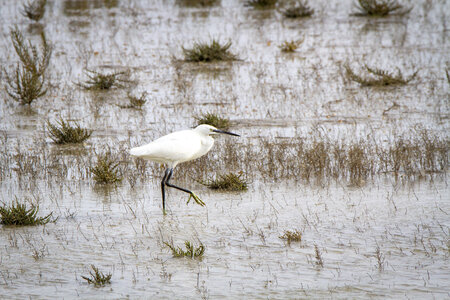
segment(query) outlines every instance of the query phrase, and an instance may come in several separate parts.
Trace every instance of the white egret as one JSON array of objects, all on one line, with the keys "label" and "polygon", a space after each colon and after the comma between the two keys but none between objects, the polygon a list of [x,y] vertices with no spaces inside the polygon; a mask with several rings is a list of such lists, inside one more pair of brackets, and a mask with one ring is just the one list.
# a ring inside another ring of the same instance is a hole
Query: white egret
[{"label": "white egret", "polygon": [[173,185],[169,182],[172,176],[174,168],[180,163],[196,159],[206,154],[213,147],[214,139],[210,136],[220,133],[236,136],[240,136],[237,134],[221,130],[210,125],[202,124],[191,130],[185,130],[174,132],[159,138],[150,143],[143,146],[130,149],[130,155],[147,160],[164,164],[167,166],[164,176],[161,183],[163,212],[165,213],[165,186],[174,188],[190,194],[188,202],[193,198],[199,205],[204,206],[205,204],[201,199],[190,190]]}]

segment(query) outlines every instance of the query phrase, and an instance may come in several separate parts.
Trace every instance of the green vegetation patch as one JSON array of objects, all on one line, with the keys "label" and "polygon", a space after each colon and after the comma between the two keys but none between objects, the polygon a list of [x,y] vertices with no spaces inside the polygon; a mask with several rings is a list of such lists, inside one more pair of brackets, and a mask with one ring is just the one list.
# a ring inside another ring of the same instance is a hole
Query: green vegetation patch
[{"label": "green vegetation patch", "polygon": [[412,8],[406,8],[402,5],[396,0],[357,0],[355,6],[358,10],[357,15],[364,16],[369,16],[382,17],[394,14],[401,15],[408,13]]},{"label": "green vegetation patch", "polygon": [[91,171],[93,175],[93,178],[97,183],[104,184],[119,183],[122,179],[118,171],[119,162],[117,162],[112,158],[110,154],[106,153],[108,154],[102,155],[97,156],[97,163],[95,167],[91,168]]},{"label": "green vegetation patch", "polygon": [[96,287],[100,287],[105,285],[107,284],[111,284],[111,280],[112,274],[110,273],[105,275],[105,274],[101,272],[98,268],[93,265],[91,265],[92,271],[90,271],[90,277],[82,276],[81,277],[89,283],[87,284],[92,284]]},{"label": "green vegetation patch", "polygon": [[302,232],[301,232],[298,230],[291,231],[287,230],[285,230],[283,235],[278,238],[285,240],[286,240],[289,245],[292,242],[300,242],[302,239]]},{"label": "green vegetation patch", "polygon": [[415,78],[418,72],[417,70],[411,75],[407,77],[403,75],[401,71],[398,68],[396,74],[385,70],[374,68],[369,67],[365,64],[365,70],[373,77],[361,76],[357,74],[347,65],[345,67],[348,78],[364,86],[382,86],[401,85],[405,85]]},{"label": "green vegetation patch", "polygon": [[5,71],[6,83],[6,92],[10,97],[21,104],[30,104],[35,100],[45,95],[47,91],[45,72],[49,64],[52,52],[52,48],[48,43],[44,33],[41,34],[41,47],[40,52],[30,41],[26,42],[20,30],[16,27],[10,31],[10,35],[15,51],[19,59],[19,61],[13,74],[9,74]]},{"label": "green vegetation patch", "polygon": [[229,61],[238,60],[237,56],[229,51],[229,49],[232,45],[231,41],[223,44],[214,39],[209,43],[194,43],[193,48],[189,49],[182,47],[182,49],[186,62],[204,62],[225,61]]},{"label": "green vegetation patch", "polygon": [[130,74],[128,71],[118,71],[110,73],[103,73],[92,70],[85,69],[85,73],[88,78],[84,83],[79,83],[77,84],[85,89],[90,90],[108,90],[112,88],[122,88],[127,86],[125,85],[131,82],[128,78]]},{"label": "green vegetation patch", "polygon": [[50,222],[53,222],[57,220],[51,220],[52,214],[51,213],[44,217],[38,217],[39,207],[32,205],[31,208],[27,208],[25,204],[21,203],[17,200],[9,206],[3,205],[5,206],[0,207],[1,224],[6,225],[22,226],[39,225],[44,225]]},{"label": "green vegetation patch", "polygon": [[171,249],[173,256],[176,257],[202,258],[204,254],[205,250],[205,249],[204,245],[200,243],[199,247],[195,247],[190,241],[185,241],[185,246],[186,250],[184,250],[180,247],[175,247],[172,243],[174,242],[170,243],[165,242],[164,244]]},{"label": "green vegetation patch", "polygon": [[229,119],[223,118],[215,114],[211,113],[207,113],[195,118],[197,121],[197,125],[206,124],[213,126],[219,129],[226,130],[228,130],[230,126],[230,122]]},{"label": "green vegetation patch", "polygon": [[75,124],[75,126],[70,125],[69,122],[65,121],[61,118],[55,125],[47,121],[47,125],[51,139],[57,144],[81,143],[88,139],[92,135],[92,130],[84,129],[86,128],[81,128],[79,124]]},{"label": "green vegetation patch", "polygon": [[243,174],[241,171],[239,174],[235,174],[230,172],[229,174],[221,175],[217,178],[208,182],[204,183],[202,183],[212,189],[224,190],[227,191],[246,191],[248,188],[247,182],[243,179],[242,178]]},{"label": "green vegetation patch", "polygon": [[288,7],[281,10],[282,14],[287,18],[301,18],[310,17],[314,12],[314,10],[310,8],[306,0],[299,0],[295,1],[290,1]]}]

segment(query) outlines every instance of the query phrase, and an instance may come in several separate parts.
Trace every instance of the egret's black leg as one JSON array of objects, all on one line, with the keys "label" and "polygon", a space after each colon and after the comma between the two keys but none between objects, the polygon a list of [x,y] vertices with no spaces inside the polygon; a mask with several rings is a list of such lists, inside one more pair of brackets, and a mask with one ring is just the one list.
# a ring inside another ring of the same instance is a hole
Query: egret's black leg
[{"label": "egret's black leg", "polygon": [[168,167],[165,171],[164,177],[163,178],[161,182],[162,199],[163,212],[165,213],[165,186],[169,172],[169,168]]},{"label": "egret's black leg", "polygon": [[170,187],[175,188],[179,190],[183,191],[187,193],[192,194],[192,192],[191,191],[184,188],[179,187],[174,185],[170,183],[169,182],[170,179],[173,173],[173,169],[171,168],[170,170],[168,169],[169,170],[168,175],[166,179],[165,184]]},{"label": "egret's black leg", "polygon": [[187,189],[183,188],[177,186],[172,184],[169,182],[173,173],[173,168],[170,169],[165,181],[165,184],[170,187],[175,188],[182,191],[187,193],[190,194],[190,199],[189,197],[188,204],[190,200],[192,197],[196,203],[202,206],[205,206],[205,203],[196,195],[191,191]]}]

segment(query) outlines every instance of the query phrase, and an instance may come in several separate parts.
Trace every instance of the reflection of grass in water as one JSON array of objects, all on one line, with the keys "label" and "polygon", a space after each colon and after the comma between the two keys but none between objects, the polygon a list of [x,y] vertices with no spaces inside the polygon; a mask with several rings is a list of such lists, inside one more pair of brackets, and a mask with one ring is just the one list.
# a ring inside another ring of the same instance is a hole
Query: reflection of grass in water
[{"label": "reflection of grass in water", "polygon": [[372,78],[365,77],[358,75],[347,65],[345,67],[347,76],[352,80],[364,86],[381,86],[400,85],[404,85],[410,82],[416,76],[418,71],[414,72],[413,74],[406,78],[398,68],[397,74],[388,71],[375,68],[371,68],[366,65],[365,66],[366,71],[370,74],[376,78],[370,77]]},{"label": "reflection of grass in water", "polygon": [[197,121],[197,125],[203,124],[207,124],[223,130],[228,130],[230,126],[230,122],[229,119],[223,118],[218,115],[211,113],[208,113],[204,114],[199,117],[194,117]]},{"label": "reflection of grass in water", "polygon": [[50,219],[53,213],[51,213],[44,217],[36,217],[39,211],[39,207],[34,205],[30,208],[27,208],[25,204],[21,203],[16,199],[15,203],[11,204],[8,208],[6,205],[0,207],[1,222],[0,223],[4,225],[26,226],[35,225],[44,225],[53,221]]},{"label": "reflection of grass in water", "polygon": [[300,242],[302,239],[302,233],[298,230],[297,229],[293,231],[286,230],[282,236],[279,236],[280,239],[285,239],[290,246],[291,242]]},{"label": "reflection of grass in water", "polygon": [[202,183],[212,189],[215,189],[229,191],[246,191],[247,189],[247,182],[241,178],[243,174],[243,171],[238,174],[231,173],[227,174],[218,176],[218,178]]},{"label": "reflection of grass in water", "polygon": [[385,16],[396,13],[394,14],[402,15],[407,13],[413,8],[405,8],[403,5],[399,4],[397,0],[357,0],[355,6],[359,12],[357,15],[366,16],[372,16],[381,17]]},{"label": "reflection of grass in water", "polygon": [[194,43],[193,48],[189,49],[182,47],[183,53],[185,58],[184,60],[188,62],[204,62],[223,61],[227,61],[238,60],[237,56],[230,52],[229,49],[232,44],[230,40],[228,43],[222,44],[218,40],[213,39],[210,44],[206,43]]},{"label": "reflection of grass in water", "polygon": [[105,274],[101,272],[98,268],[93,265],[91,265],[92,271],[90,271],[90,277],[82,276],[81,277],[89,283],[87,284],[92,284],[96,287],[105,286],[103,285],[109,284],[111,283],[111,279],[112,275],[111,273],[105,275]]},{"label": "reflection of grass in water", "polygon": [[30,2],[27,2],[29,3],[23,5],[23,9],[22,14],[30,19],[34,21],[39,21],[43,16],[45,12],[45,8],[47,1],[48,0],[34,0]]},{"label": "reflection of grass in water", "polygon": [[246,3],[247,6],[250,6],[257,9],[263,9],[274,8],[278,1],[279,0],[248,0]]},{"label": "reflection of grass in water", "polygon": [[298,0],[296,1],[291,1],[289,5],[291,5],[290,6],[282,10],[283,15],[287,18],[302,18],[311,16],[314,12],[314,10],[309,7],[308,4],[307,0]]},{"label": "reflection of grass in water", "polygon": [[185,241],[185,246],[186,250],[184,250],[180,247],[175,247],[172,242],[170,243],[164,242],[165,245],[170,248],[174,257],[179,257],[202,258],[204,254],[205,250],[205,249],[204,245],[200,243],[199,247],[194,247],[193,243],[189,241]]},{"label": "reflection of grass in water", "polygon": [[182,6],[191,7],[198,7],[196,6],[203,7],[212,6],[217,4],[221,2],[217,0],[176,0],[176,3]]},{"label": "reflection of grass in water", "polygon": [[75,124],[75,126],[72,126],[61,118],[55,125],[47,121],[47,126],[49,130],[50,138],[57,144],[80,143],[88,139],[92,135],[92,130],[81,128],[79,124]]}]

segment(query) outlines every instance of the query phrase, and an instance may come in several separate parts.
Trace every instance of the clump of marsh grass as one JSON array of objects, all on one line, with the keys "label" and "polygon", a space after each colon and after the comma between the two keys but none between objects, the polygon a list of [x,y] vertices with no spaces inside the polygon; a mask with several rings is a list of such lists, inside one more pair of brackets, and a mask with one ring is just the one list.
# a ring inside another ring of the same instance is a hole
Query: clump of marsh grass
[{"label": "clump of marsh grass", "polygon": [[232,45],[231,41],[223,44],[214,39],[209,43],[194,43],[193,48],[189,49],[182,47],[182,50],[185,58],[183,59],[187,62],[202,62],[225,61],[229,61],[238,60],[237,56],[229,51],[229,49]]},{"label": "clump of marsh grass", "polygon": [[218,178],[203,183],[203,184],[212,189],[222,190],[227,191],[246,191],[248,187],[247,182],[243,179],[241,178],[243,174],[243,172],[238,173],[240,174],[235,174],[230,172],[230,173],[223,175],[218,176]]},{"label": "clump of marsh grass", "polygon": [[85,73],[88,78],[84,83],[76,83],[80,86],[87,90],[107,90],[113,88],[122,88],[126,86],[126,84],[130,82],[129,77],[129,71],[117,71],[110,73],[103,73],[92,70],[86,69]]},{"label": "clump of marsh grass", "polygon": [[280,239],[286,240],[289,245],[292,243],[290,242],[300,242],[302,239],[302,232],[301,232],[297,229],[293,231],[286,230],[282,236],[279,236]]},{"label": "clump of marsh grass", "polygon": [[274,8],[278,2],[278,0],[250,0],[246,2],[246,6],[250,6],[257,9],[265,9]]},{"label": "clump of marsh grass", "polygon": [[289,7],[286,8],[281,11],[283,15],[287,18],[299,18],[310,17],[314,12],[314,10],[309,7],[308,4],[307,0],[298,0],[296,1],[290,1],[289,3]]},{"label": "clump of marsh grass", "polygon": [[34,0],[30,2],[27,2],[29,3],[23,5],[23,9],[22,14],[30,19],[34,21],[38,21],[44,16],[45,12],[45,8],[47,1],[48,0]]},{"label": "clump of marsh grass", "polygon": [[397,69],[397,74],[388,71],[375,68],[371,68],[366,65],[365,66],[366,71],[374,77],[367,77],[361,76],[357,74],[347,65],[345,67],[347,76],[352,80],[364,86],[381,86],[400,85],[404,85],[408,83],[416,77],[418,70],[408,77],[405,77],[399,69]]},{"label": "clump of marsh grass", "polygon": [[127,105],[121,105],[118,107],[125,108],[130,108],[140,110],[147,101],[147,97],[148,93],[145,91],[143,92],[142,92],[140,96],[136,96],[129,93],[127,95],[128,101],[129,99],[129,104]]},{"label": "clump of marsh grass", "polygon": [[10,97],[22,104],[31,104],[34,100],[43,96],[47,93],[45,72],[49,64],[52,52],[52,48],[47,41],[44,33],[41,34],[41,41],[42,45],[40,51],[30,41],[26,42],[21,32],[20,32],[17,27],[11,30],[10,35],[15,51],[20,61],[17,65],[14,73],[12,74],[5,73],[7,85],[6,90]]},{"label": "clump of marsh grass", "polygon": [[104,184],[119,183],[122,179],[119,173],[118,167],[120,162],[117,162],[112,158],[110,153],[105,153],[107,154],[97,156],[97,165],[91,168],[91,173],[93,174],[93,178],[97,183]]},{"label": "clump of marsh grass", "polygon": [[213,126],[219,129],[226,130],[228,130],[230,126],[230,123],[229,119],[223,118],[213,113],[208,113],[204,114],[199,117],[194,117],[197,121],[197,125],[206,124]]},{"label": "clump of marsh grass", "polygon": [[282,52],[295,52],[303,41],[304,40],[293,40],[289,41],[285,41],[278,47],[280,48]]},{"label": "clump of marsh grass", "polygon": [[92,135],[92,130],[82,128],[79,124],[75,124],[75,126],[70,125],[70,124],[61,118],[56,124],[53,124],[49,121],[47,121],[47,125],[51,139],[57,144],[81,143],[88,139]]},{"label": "clump of marsh grass", "polygon": [[367,16],[382,17],[394,14],[403,15],[409,12],[413,8],[406,8],[402,5],[396,0],[357,0],[355,6],[359,12],[355,15],[363,16]]},{"label": "clump of marsh grass", "polygon": [[19,203],[17,198],[15,202],[10,206],[3,205],[0,209],[1,221],[0,223],[4,225],[24,226],[39,225],[44,225],[50,222],[57,221],[51,219],[53,212],[44,217],[38,217],[39,207],[33,205],[28,209],[24,203]]},{"label": "clump of marsh grass", "polygon": [[197,247],[196,247],[189,241],[185,241],[185,246],[186,250],[184,250],[180,247],[175,247],[172,242],[170,243],[164,242],[165,245],[170,248],[174,257],[178,257],[201,258],[203,257],[205,251],[205,247],[202,243]]},{"label": "clump of marsh grass", "polygon": [[111,279],[112,275],[111,273],[105,275],[105,274],[101,272],[98,268],[93,265],[91,265],[92,271],[88,272],[90,273],[90,277],[85,276],[81,276],[82,278],[88,282],[88,284],[92,284],[96,287],[100,287],[111,283]]}]

